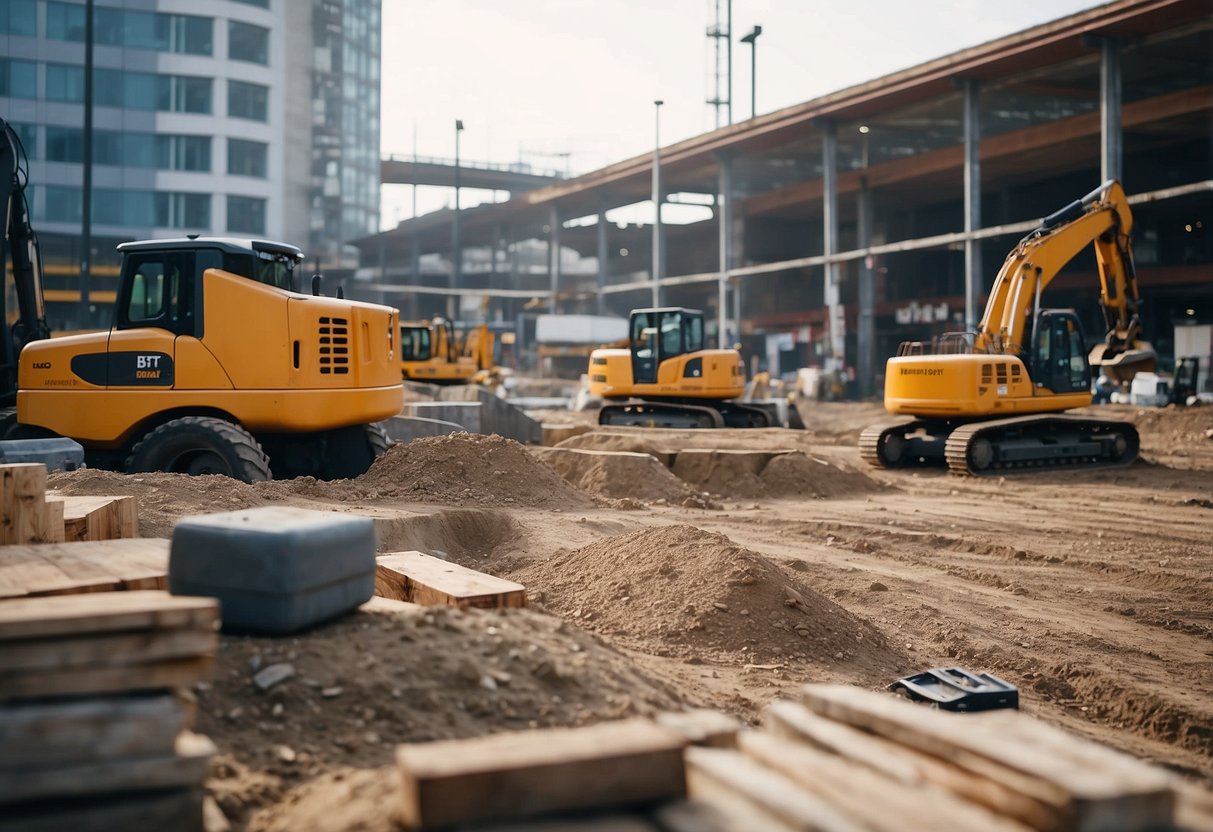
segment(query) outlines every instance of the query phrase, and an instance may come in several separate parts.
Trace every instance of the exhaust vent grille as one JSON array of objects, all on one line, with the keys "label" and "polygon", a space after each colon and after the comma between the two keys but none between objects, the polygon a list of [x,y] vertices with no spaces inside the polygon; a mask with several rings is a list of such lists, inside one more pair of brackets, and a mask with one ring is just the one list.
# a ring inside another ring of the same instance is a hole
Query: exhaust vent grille
[{"label": "exhaust vent grille", "polygon": [[348,318],[326,317],[318,319],[318,345],[320,374],[348,374],[350,370],[350,339]]}]

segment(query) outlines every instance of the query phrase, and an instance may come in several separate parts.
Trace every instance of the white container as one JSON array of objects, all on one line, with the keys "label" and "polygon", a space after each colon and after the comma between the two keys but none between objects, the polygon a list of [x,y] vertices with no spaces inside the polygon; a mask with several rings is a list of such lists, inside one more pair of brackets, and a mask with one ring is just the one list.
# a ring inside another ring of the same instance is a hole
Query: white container
[{"label": "white container", "polygon": [[1168,403],[1169,395],[1169,382],[1152,372],[1142,372],[1136,374],[1131,381],[1130,392],[1130,404],[1137,406],[1164,406]]}]

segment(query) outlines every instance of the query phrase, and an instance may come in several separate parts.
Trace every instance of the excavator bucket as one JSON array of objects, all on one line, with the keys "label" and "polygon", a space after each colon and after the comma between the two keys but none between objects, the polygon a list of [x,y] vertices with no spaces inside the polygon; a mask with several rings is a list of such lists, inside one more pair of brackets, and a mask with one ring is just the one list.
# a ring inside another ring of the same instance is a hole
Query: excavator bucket
[{"label": "excavator bucket", "polygon": [[1089,362],[1092,367],[1097,367],[1113,383],[1126,388],[1138,372],[1153,372],[1157,365],[1157,355],[1149,343],[1136,340],[1131,348],[1101,343],[1095,346],[1089,354]]}]

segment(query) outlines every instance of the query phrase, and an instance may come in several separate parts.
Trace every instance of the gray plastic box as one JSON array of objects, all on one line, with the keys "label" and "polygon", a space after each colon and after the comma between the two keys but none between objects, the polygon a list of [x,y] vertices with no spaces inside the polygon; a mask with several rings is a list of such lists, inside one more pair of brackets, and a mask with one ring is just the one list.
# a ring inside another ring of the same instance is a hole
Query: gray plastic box
[{"label": "gray plastic box", "polygon": [[172,536],[169,567],[169,590],[174,594],[210,596],[220,599],[223,631],[280,634],[294,632],[333,618],[357,607],[371,598],[374,591],[376,541],[373,521],[368,517],[279,506],[266,507],[185,518],[178,522]]},{"label": "gray plastic box", "polygon": [[4,440],[0,442],[0,464],[27,463],[43,463],[49,472],[62,471],[73,471],[84,467],[84,449],[80,444],[68,438],[55,437],[51,438]]}]

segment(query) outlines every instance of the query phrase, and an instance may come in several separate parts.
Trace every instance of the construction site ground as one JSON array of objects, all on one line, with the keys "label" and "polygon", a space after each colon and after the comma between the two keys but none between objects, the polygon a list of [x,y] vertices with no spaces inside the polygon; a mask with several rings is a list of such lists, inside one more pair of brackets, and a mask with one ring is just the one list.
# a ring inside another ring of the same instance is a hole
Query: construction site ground
[{"label": "construction site ground", "polygon": [[[221,749],[207,787],[235,829],[389,829],[396,787],[392,750],[396,743],[556,725],[578,725],[661,710],[706,705],[752,721],[764,704],[806,682],[842,682],[874,688],[926,668],[955,665],[993,673],[1020,687],[1023,710],[1076,733],[1167,767],[1208,788],[1213,778],[1213,409],[1101,407],[1090,412],[1136,422],[1142,437],[1142,457],[1128,469],[964,478],[941,471],[878,471],[862,465],[855,445],[860,429],[884,416],[878,403],[828,404],[806,407],[807,431],[595,431],[567,441],[580,449],[669,452],[692,448],[793,450],[800,454],[773,460],[760,475],[721,462],[694,485],[658,466],[601,464],[573,485],[531,451],[496,437],[457,435],[396,446],[359,480],[324,483],[306,479],[249,486],[221,478],[83,471],[52,475],[50,486],[66,494],[133,494],[139,499],[142,536],[168,536],[179,516],[277,503],[375,516],[381,552],[419,550],[523,583],[531,598],[528,609],[466,612],[437,607],[400,613],[365,611],[288,639],[224,636],[213,681],[197,689],[198,725]],[[289,662],[295,675],[264,692],[252,680],[260,668]]]}]

